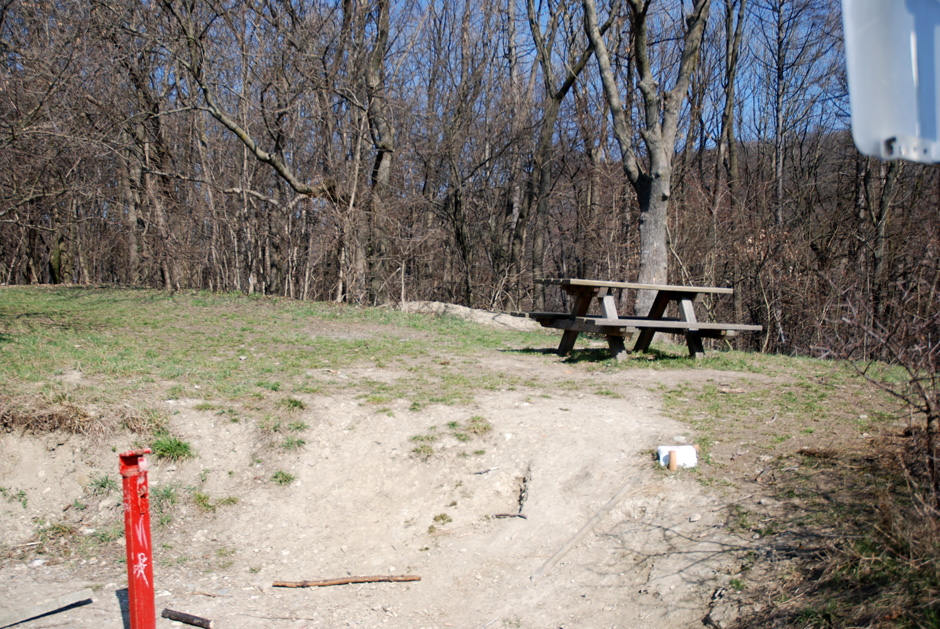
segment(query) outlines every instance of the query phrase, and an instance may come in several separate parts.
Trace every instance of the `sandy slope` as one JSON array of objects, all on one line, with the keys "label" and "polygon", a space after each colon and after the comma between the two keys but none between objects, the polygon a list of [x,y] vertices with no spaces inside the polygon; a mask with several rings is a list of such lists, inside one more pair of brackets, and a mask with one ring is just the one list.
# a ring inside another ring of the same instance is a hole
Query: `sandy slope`
[{"label": "sandy slope", "polygon": [[[687,428],[663,416],[657,390],[686,380],[745,378],[727,373],[660,371],[594,373],[570,367],[549,354],[484,351],[470,367],[536,378],[544,387],[480,393],[466,406],[430,405],[414,412],[404,399],[379,410],[352,395],[306,396],[307,409],[290,417],[309,425],[301,451],[268,451],[259,458],[257,429],[211,412],[193,410],[197,399],[166,401],[174,432],[194,444],[199,458],[178,464],[155,461],[149,477],[154,488],[177,486],[182,499],[170,509],[174,521],[154,530],[158,613],[166,607],[214,619],[219,627],[627,627],[700,626],[749,547],[726,526],[727,505],[742,496],[705,487],[690,473],[668,474],[654,466],[650,453],[657,445],[694,438]],[[118,496],[92,497],[82,488],[96,473],[116,473],[120,443],[91,444],[74,437],[0,435],[0,486],[26,491],[28,505],[0,497],[0,614],[88,586],[95,587],[94,603],[19,625],[23,627],[123,627],[119,598],[126,583],[122,539],[97,545],[70,540],[70,555],[32,554],[38,519],[75,525],[76,537],[88,537],[121,524]],[[273,581],[385,574],[420,574],[421,582],[364,584],[312,589],[271,588]],[[629,481],[628,495],[541,578],[531,577]],[[494,429],[463,444],[443,429],[449,421],[467,422],[472,415],[485,417]],[[206,513],[185,497],[194,487],[218,500],[234,495],[238,502]],[[441,436],[434,444],[435,454],[424,462],[412,454],[415,435],[428,434],[433,425]],[[331,373],[330,377],[389,379],[397,374],[392,368]],[[280,468],[298,479],[288,487],[275,486],[269,479]],[[523,518],[493,518],[495,514],[516,512],[526,472]],[[725,597],[713,617],[734,615]],[[157,627],[183,626],[160,618]]]}]

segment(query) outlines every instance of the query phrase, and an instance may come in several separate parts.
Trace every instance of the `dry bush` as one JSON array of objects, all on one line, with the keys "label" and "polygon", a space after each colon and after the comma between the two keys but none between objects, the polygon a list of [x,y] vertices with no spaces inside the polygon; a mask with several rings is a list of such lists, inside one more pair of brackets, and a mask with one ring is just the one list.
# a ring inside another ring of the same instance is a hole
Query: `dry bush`
[{"label": "dry bush", "polygon": [[114,423],[99,415],[89,412],[70,401],[54,401],[40,398],[35,406],[30,407],[4,395],[0,395],[0,431],[11,432],[16,430],[36,434],[56,432],[87,436],[95,440],[102,440],[114,431]]}]

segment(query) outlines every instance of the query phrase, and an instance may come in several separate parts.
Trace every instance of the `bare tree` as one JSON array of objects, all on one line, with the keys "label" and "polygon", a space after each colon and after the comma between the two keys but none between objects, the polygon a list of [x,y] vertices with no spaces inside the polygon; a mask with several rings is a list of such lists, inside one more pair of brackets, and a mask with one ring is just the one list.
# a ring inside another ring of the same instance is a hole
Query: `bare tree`
[{"label": "bare tree", "polygon": [[[622,105],[620,90],[611,66],[610,54],[598,25],[598,13],[594,0],[583,0],[585,29],[594,47],[613,123],[613,131],[620,149],[625,174],[635,189],[640,207],[640,255],[639,278],[640,283],[663,284],[667,282],[667,212],[672,194],[672,166],[682,104],[686,96],[692,72],[698,60],[699,49],[707,20],[710,0],[695,0],[688,15],[683,15],[679,21],[681,47],[678,66],[669,89],[662,92],[651,56],[650,32],[652,0],[628,0],[637,84],[642,100],[639,135],[643,142],[648,163],[642,164],[635,149],[633,124]],[[645,290],[637,299],[636,310],[645,314],[652,306],[653,293]]]}]

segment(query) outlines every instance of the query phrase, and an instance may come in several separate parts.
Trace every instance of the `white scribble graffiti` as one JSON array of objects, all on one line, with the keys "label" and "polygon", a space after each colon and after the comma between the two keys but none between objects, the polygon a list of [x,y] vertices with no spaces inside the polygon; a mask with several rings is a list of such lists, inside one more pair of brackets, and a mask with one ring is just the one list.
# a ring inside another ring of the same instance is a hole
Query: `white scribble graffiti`
[{"label": "white scribble graffiti", "polygon": [[146,575],[146,571],[148,559],[146,553],[137,553],[137,561],[133,567],[133,571],[135,578],[142,579],[146,585],[149,585]]},{"label": "white scribble graffiti", "polygon": [[149,540],[146,534],[147,533],[144,521],[141,517],[138,521],[135,528],[136,535],[138,542],[142,547],[147,548],[149,547]]}]

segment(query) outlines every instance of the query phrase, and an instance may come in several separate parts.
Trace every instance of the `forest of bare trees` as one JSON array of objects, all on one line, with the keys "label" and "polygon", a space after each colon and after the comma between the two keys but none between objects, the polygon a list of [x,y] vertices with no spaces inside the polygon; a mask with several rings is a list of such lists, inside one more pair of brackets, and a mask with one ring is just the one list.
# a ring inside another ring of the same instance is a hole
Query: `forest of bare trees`
[{"label": "forest of bare trees", "polygon": [[[839,6],[837,0],[340,0],[89,0],[0,0],[0,283],[119,284],[256,293],[366,305],[427,298],[501,310],[549,306],[561,296],[536,289],[533,278],[559,276],[732,286],[736,295],[714,315],[763,325],[765,333],[745,341],[762,350],[816,355],[866,340],[863,331],[889,327],[899,317],[936,317],[940,282],[940,179],[935,168],[867,159],[854,150],[849,131]],[[839,326],[851,313],[855,327]]]}]

